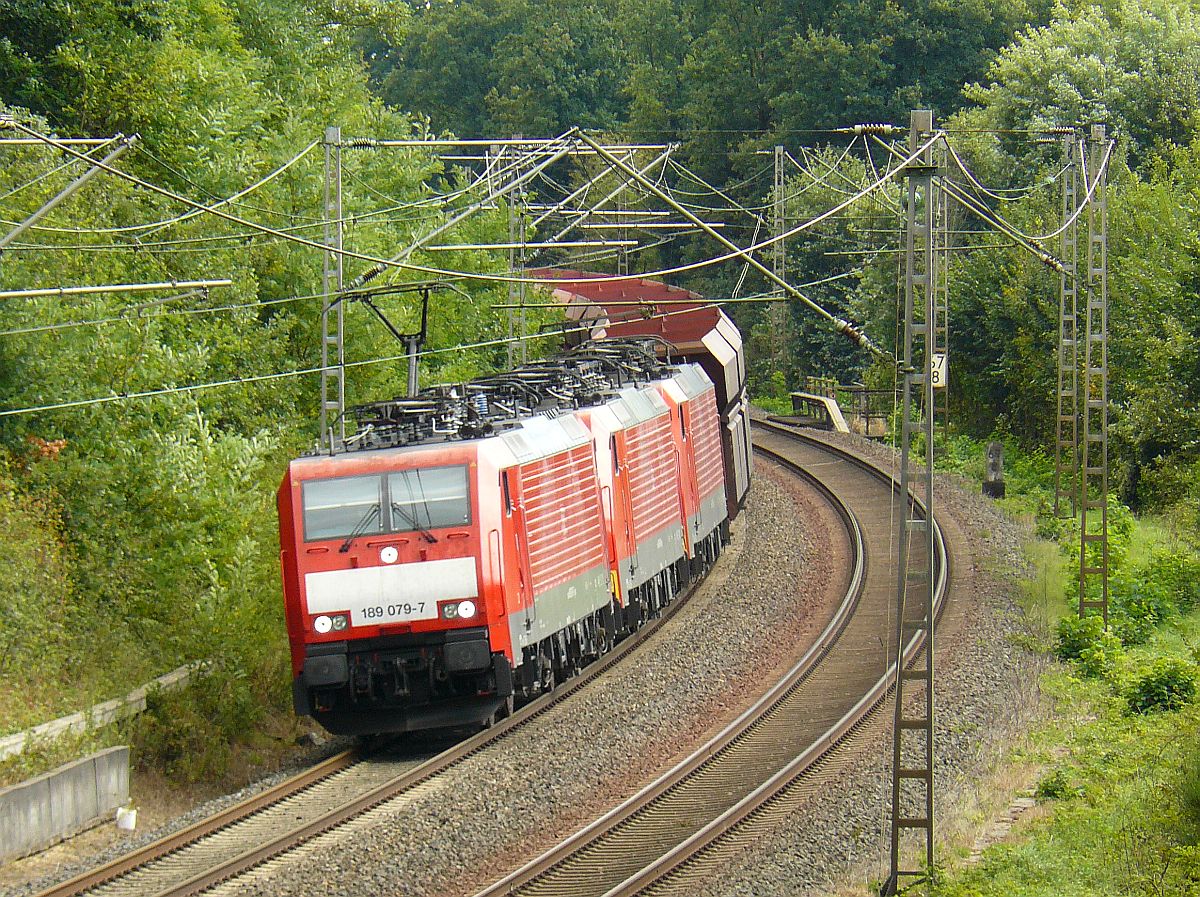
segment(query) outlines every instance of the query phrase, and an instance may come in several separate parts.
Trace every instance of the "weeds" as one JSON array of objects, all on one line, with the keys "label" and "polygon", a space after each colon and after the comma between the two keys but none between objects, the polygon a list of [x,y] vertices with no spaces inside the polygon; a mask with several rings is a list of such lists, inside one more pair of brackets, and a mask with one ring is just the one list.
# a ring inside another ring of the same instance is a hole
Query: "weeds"
[{"label": "weeds", "polygon": [[1035,795],[1039,800],[1056,799],[1063,799],[1074,796],[1079,792],[1071,786],[1070,779],[1066,771],[1061,768],[1057,768],[1039,781],[1036,787]]},{"label": "weeds", "polygon": [[1175,657],[1160,657],[1153,662],[1152,666],[1135,680],[1126,693],[1126,699],[1129,710],[1134,713],[1159,712],[1177,710],[1194,699],[1196,688],[1195,671],[1190,663]]}]

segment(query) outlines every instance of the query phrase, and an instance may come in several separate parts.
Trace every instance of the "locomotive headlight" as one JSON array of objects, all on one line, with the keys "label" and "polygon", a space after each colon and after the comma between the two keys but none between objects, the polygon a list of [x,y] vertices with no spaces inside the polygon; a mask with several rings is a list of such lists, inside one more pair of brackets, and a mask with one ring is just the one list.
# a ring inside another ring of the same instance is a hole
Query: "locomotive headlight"
[{"label": "locomotive headlight", "polygon": [[335,631],[342,631],[346,629],[348,625],[348,620],[346,614],[337,614],[332,617],[332,629]]},{"label": "locomotive headlight", "polygon": [[314,628],[317,633],[324,634],[332,630],[334,624],[332,618],[326,615],[322,615],[315,618],[313,622]]},{"label": "locomotive headlight", "polygon": [[474,617],[477,609],[475,603],[469,600],[464,600],[457,605],[458,618],[468,619]]}]

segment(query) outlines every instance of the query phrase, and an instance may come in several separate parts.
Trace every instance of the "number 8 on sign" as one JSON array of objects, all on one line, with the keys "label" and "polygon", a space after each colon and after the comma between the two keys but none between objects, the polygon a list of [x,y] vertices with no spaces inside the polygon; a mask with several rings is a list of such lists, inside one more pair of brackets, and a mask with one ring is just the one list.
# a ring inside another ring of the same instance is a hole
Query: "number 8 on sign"
[{"label": "number 8 on sign", "polygon": [[933,353],[930,371],[931,383],[934,388],[943,388],[946,386],[948,374],[948,356],[944,353]]}]

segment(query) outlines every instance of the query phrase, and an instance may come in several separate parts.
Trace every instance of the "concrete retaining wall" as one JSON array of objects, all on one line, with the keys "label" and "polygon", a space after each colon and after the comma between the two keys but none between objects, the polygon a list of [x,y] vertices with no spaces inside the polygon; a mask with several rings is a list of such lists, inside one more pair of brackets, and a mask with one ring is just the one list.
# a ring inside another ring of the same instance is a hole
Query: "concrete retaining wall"
[{"label": "concrete retaining wall", "polygon": [[0,790],[0,862],[24,856],[54,843],[112,815],[116,808],[125,804],[129,795],[129,747],[119,745],[73,762],[26,782]]}]

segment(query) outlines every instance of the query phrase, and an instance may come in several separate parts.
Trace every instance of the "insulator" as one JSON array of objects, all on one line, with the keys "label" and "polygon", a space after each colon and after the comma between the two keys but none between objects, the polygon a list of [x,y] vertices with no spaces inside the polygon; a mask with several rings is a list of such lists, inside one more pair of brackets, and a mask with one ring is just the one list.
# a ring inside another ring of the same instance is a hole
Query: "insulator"
[{"label": "insulator", "polygon": [[486,394],[482,392],[477,392],[472,397],[477,414],[481,417],[486,417],[488,412],[488,399]]},{"label": "insulator", "polygon": [[855,124],[851,130],[855,135],[878,136],[890,137],[905,133],[906,129],[900,127],[889,123],[862,123]]}]

